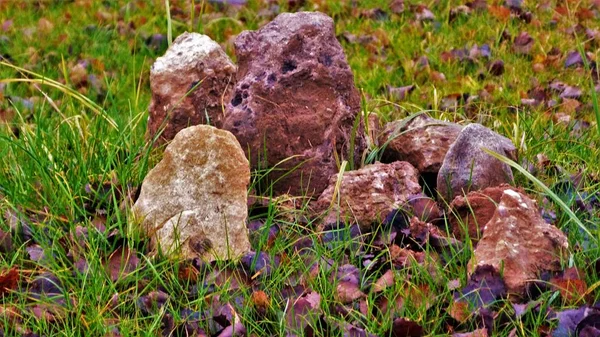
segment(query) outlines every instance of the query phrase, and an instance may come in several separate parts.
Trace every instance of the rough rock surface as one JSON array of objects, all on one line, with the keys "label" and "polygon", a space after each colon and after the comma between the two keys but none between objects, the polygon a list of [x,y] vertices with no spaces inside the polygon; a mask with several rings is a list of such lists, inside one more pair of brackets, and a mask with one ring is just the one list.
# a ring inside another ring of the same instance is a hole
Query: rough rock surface
[{"label": "rough rock surface", "polygon": [[152,99],[149,109],[148,130],[148,136],[153,137],[164,127],[158,143],[172,140],[179,131],[189,126],[201,124],[208,124],[218,127],[222,127],[223,111],[223,104],[228,101],[235,82],[236,66],[218,44],[205,35],[194,33],[184,33],[175,40],[164,56],[158,58],[151,68],[150,80]]},{"label": "rough rock surface", "polygon": [[557,271],[561,269],[560,263],[562,255],[568,247],[567,238],[560,230],[544,221],[539,212],[536,203],[527,196],[512,189],[507,189],[502,192],[500,202],[492,218],[485,226],[483,235],[474,252],[474,256],[469,266],[470,272],[474,271],[476,266],[491,265],[498,271],[502,270],[508,291],[520,295],[524,293],[527,282],[539,277],[540,271]]},{"label": "rough rock surface", "polygon": [[340,222],[346,221],[350,223],[356,223],[363,228],[367,229],[384,219],[391,212],[407,202],[409,197],[420,192],[421,188],[418,182],[418,172],[410,163],[398,161],[390,164],[378,163],[366,166],[358,170],[344,173],[339,190],[339,203],[338,196],[334,194],[336,190],[337,174],[331,177],[329,185],[317,201],[316,206],[317,211],[326,211],[325,223],[336,223],[339,215]]},{"label": "rough rock surface", "polygon": [[[314,12],[282,13],[258,31],[245,31],[238,36],[235,42],[238,65],[237,83],[232,98],[227,106],[224,128],[232,132],[249,153],[252,168],[271,167],[288,157],[299,156],[277,166],[280,170],[273,172],[271,179],[282,178],[274,186],[273,194],[278,195],[288,193],[292,195],[318,195],[326,188],[330,176],[338,171],[333,151],[338,153],[340,159],[350,160],[353,125],[360,109],[360,100],[351,71],[342,48],[335,36],[333,20],[324,14]],[[353,162],[358,165],[365,143],[362,125],[354,138]],[[290,169],[301,163],[301,167],[290,173]]]},{"label": "rough rock surface", "polygon": [[239,257],[250,249],[246,224],[247,211],[247,187],[250,177],[249,165],[244,153],[234,136],[227,131],[204,125],[198,125],[180,131],[166,149],[162,160],[148,174],[144,180],[139,198],[133,207],[134,214],[142,220],[142,225],[152,239],[154,245],[159,244],[163,251],[172,252],[179,244],[184,258],[200,257],[206,261]]},{"label": "rough rock surface", "polygon": [[456,140],[447,152],[437,177],[437,192],[448,201],[452,201],[454,196],[466,194],[470,191],[474,191],[490,187],[512,182],[513,178],[511,168],[483,151],[485,148],[515,160],[516,149],[510,140],[479,124],[473,123],[463,128]]},{"label": "rough rock surface", "polygon": [[483,228],[493,216],[505,190],[512,189],[522,192],[521,190],[506,184],[498,186],[489,187],[482,190],[469,192],[466,197],[461,195],[455,197],[449,207],[450,209],[448,216],[451,230],[454,236],[460,239],[464,239],[466,226],[468,229],[468,235],[472,241],[477,242],[480,238],[483,232]]},{"label": "rough rock surface", "polygon": [[379,144],[387,144],[384,151],[383,158],[384,162],[402,161],[406,161],[410,163],[422,173],[426,172],[431,173],[437,173],[442,165],[445,156],[452,143],[456,140],[462,128],[460,125],[446,122],[434,119],[425,114],[421,114],[414,117],[409,117],[405,119],[388,123],[380,139]]}]

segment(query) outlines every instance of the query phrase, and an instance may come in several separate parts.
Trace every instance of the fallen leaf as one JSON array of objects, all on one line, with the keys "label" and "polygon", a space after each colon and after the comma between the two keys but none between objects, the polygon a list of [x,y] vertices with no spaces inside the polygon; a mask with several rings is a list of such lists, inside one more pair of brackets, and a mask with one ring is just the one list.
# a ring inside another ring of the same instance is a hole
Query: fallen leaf
[{"label": "fallen leaf", "polygon": [[140,259],[136,256],[137,252],[133,249],[126,247],[119,247],[111,254],[107,262],[106,266],[110,275],[110,279],[114,282],[126,276],[134,271],[138,266]]},{"label": "fallen leaf", "polygon": [[513,43],[513,51],[518,54],[529,55],[534,44],[534,40],[533,37],[526,32],[521,32],[515,39]]},{"label": "fallen leaf", "polygon": [[3,296],[10,291],[16,289],[18,282],[20,274],[17,268],[15,266],[9,270],[4,272],[0,276],[0,296]]},{"label": "fallen leaf", "polygon": [[404,318],[396,318],[393,322],[392,330],[388,332],[384,335],[395,337],[418,337],[423,336],[424,332],[422,327],[417,323]]}]

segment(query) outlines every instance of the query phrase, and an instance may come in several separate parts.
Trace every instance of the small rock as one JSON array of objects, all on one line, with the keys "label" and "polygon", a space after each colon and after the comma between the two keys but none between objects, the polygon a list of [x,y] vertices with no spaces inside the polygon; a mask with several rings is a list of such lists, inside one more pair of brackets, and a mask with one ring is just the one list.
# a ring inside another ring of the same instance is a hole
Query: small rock
[{"label": "small rock", "polygon": [[208,124],[218,127],[222,126],[223,113],[222,104],[230,99],[230,93],[235,83],[236,66],[225,53],[218,44],[205,35],[194,33],[184,33],[175,40],[164,56],[158,58],[151,68],[150,83],[152,94],[152,100],[149,108],[148,129],[148,136],[153,138],[162,130],[158,143],[163,143],[172,139],[181,130],[189,126],[201,124]]},{"label": "small rock", "polygon": [[451,230],[455,237],[461,239],[465,239],[465,229],[468,229],[468,235],[473,242],[477,242],[480,238],[483,232],[484,227],[494,215],[497,205],[506,189],[516,189],[508,184],[504,184],[499,186],[489,187],[482,190],[469,192],[466,196],[460,195],[456,196],[450,205],[449,220]]},{"label": "small rock", "polygon": [[512,182],[513,178],[511,168],[483,151],[485,148],[515,160],[516,149],[510,140],[479,124],[474,123],[464,127],[447,152],[437,177],[437,190],[440,195],[447,200],[452,200],[454,196],[461,195],[477,190]]},{"label": "small rock", "polygon": [[248,162],[239,144],[231,133],[204,124],[187,128],[178,133],[166,149],[162,161],[148,173],[142,185],[140,196],[133,208],[134,214],[143,220],[142,224],[155,246],[159,244],[163,251],[171,252],[180,246],[182,256],[187,259],[199,257],[207,261],[239,257],[250,250],[248,231],[245,224],[247,216],[247,188],[250,177]]},{"label": "small rock", "polygon": [[469,266],[470,273],[478,266],[490,265],[497,271],[502,273],[509,293],[523,295],[528,282],[537,278],[542,271],[561,271],[561,256],[568,247],[568,242],[566,237],[560,230],[544,221],[539,212],[536,202],[524,194],[511,189],[505,189],[503,193],[498,206],[491,220],[485,225],[483,236],[479,242]]},{"label": "small rock", "polygon": [[437,173],[442,165],[443,160],[447,152],[451,145],[456,139],[462,129],[460,125],[446,122],[434,119],[425,114],[421,114],[403,120],[391,122],[387,124],[379,141],[381,145],[387,144],[384,151],[383,157],[385,162],[402,161],[407,161],[421,172]]},{"label": "small rock", "polygon": [[273,195],[319,195],[327,186],[330,176],[338,172],[334,152],[338,153],[338,158],[353,161],[354,166],[358,166],[365,144],[362,124],[357,130],[352,149],[352,137],[355,120],[360,117],[360,97],[354,83],[354,78],[343,50],[335,35],[333,20],[324,14],[316,12],[282,13],[274,20],[257,31],[245,31],[238,36],[235,42],[237,60],[239,64],[238,81],[231,99],[227,105],[224,127],[235,135],[249,155],[252,168],[277,167],[269,177],[274,181]]},{"label": "small rock", "polygon": [[[366,166],[358,170],[344,173],[338,192],[336,194],[336,186],[338,175],[333,175],[327,188],[319,198],[315,208],[319,211],[326,211],[325,224],[341,222],[356,223],[364,229],[368,229],[374,224],[380,223],[389,213],[407,202],[410,196],[420,192],[421,188],[418,182],[418,172],[413,166],[406,162],[397,161],[390,164],[378,163]],[[339,204],[337,194],[339,192]]]}]

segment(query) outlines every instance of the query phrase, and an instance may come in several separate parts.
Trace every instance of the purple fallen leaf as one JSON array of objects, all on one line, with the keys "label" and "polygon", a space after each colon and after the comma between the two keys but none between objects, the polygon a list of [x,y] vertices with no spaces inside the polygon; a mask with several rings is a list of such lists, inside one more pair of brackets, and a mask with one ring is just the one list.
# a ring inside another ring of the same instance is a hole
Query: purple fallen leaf
[{"label": "purple fallen leaf", "polygon": [[388,92],[390,96],[399,101],[403,100],[415,89],[415,85],[407,85],[409,86],[398,87],[394,87],[388,86]]},{"label": "purple fallen leaf", "polygon": [[483,328],[482,329],[478,329],[470,332],[462,333],[455,333],[451,336],[454,337],[488,337],[487,329]]},{"label": "purple fallen leaf", "polygon": [[276,256],[272,258],[267,254],[263,252],[256,253],[251,251],[247,253],[242,257],[240,261],[243,267],[252,274],[260,273],[263,275],[270,275],[274,269],[278,268],[280,263],[280,258]]},{"label": "purple fallen leaf", "polygon": [[427,7],[423,5],[418,5],[416,8],[415,12],[415,16],[417,21],[431,21],[435,20],[435,16],[428,7]]},{"label": "purple fallen leaf", "polygon": [[596,310],[588,307],[584,306],[576,309],[570,309],[566,310],[556,313],[556,317],[558,318],[558,325],[556,329],[552,332],[552,337],[568,337],[575,336],[579,324],[588,316],[593,314],[596,315],[598,314]]},{"label": "purple fallen leaf", "polygon": [[242,323],[240,322],[235,322],[234,324],[227,327],[217,336],[220,337],[226,337],[241,336],[245,336],[246,334],[246,329]]},{"label": "purple fallen leaf", "polygon": [[169,295],[161,291],[153,291],[148,294],[144,296],[139,297],[136,302],[136,306],[145,314],[150,315],[157,313],[159,309],[160,309],[166,304],[169,299]]},{"label": "purple fallen leaf", "polygon": [[567,68],[573,66],[581,66],[585,63],[583,63],[583,59],[579,51],[573,51],[568,53],[565,62],[565,68]]},{"label": "purple fallen leaf", "polygon": [[389,7],[392,13],[396,14],[400,14],[404,12],[405,9],[404,0],[392,0],[390,4],[389,3]]},{"label": "purple fallen leaf", "polygon": [[521,54],[525,55],[530,54],[532,48],[534,44],[534,40],[533,37],[526,32],[521,32],[515,39],[513,43],[513,49],[517,54]]},{"label": "purple fallen leaf", "polygon": [[320,315],[320,310],[321,296],[315,292],[311,292],[299,298],[294,302],[289,303],[293,303],[286,314],[286,320],[287,328],[293,332],[299,332],[305,329],[307,325],[317,320]]},{"label": "purple fallen leaf", "polygon": [[504,74],[505,69],[504,62],[501,60],[496,60],[492,62],[491,62],[488,68],[489,68],[489,73],[494,76],[500,76],[503,74]]},{"label": "purple fallen leaf", "polygon": [[129,249],[128,247],[120,247],[112,253],[107,262],[107,266],[110,277],[113,282],[115,282],[121,278],[126,276],[134,271],[138,266],[140,259],[136,256],[137,252],[133,249]]},{"label": "purple fallen leaf", "polygon": [[566,86],[562,92],[560,93],[560,97],[564,99],[566,98],[573,99],[577,99],[581,97],[582,95],[582,90],[576,87],[572,86]]},{"label": "purple fallen leaf", "polygon": [[418,337],[423,336],[423,329],[418,323],[408,320],[404,318],[397,318],[393,321],[393,325],[391,331],[387,332],[384,336],[401,337]]},{"label": "purple fallen leaf", "polygon": [[506,0],[505,3],[506,7],[513,9],[521,10],[522,8],[523,0]]},{"label": "purple fallen leaf", "polygon": [[500,274],[491,266],[487,265],[478,266],[471,276],[466,286],[459,292],[454,294],[455,301],[464,302],[469,303],[472,309],[476,309],[483,308],[506,295],[506,285]]}]

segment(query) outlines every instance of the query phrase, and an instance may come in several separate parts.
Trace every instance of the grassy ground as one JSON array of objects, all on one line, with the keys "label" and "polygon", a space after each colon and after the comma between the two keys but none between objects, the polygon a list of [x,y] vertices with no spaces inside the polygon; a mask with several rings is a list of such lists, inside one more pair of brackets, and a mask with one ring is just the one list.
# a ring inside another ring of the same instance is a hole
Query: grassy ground
[{"label": "grassy ground", "polygon": [[[0,54],[5,58],[0,68],[0,221],[0,295],[0,322],[6,335],[157,335],[174,331],[173,335],[184,335],[198,325],[210,335],[221,330],[215,321],[231,319],[228,302],[252,336],[285,335],[290,327],[290,311],[301,291],[320,293],[320,305],[307,305],[317,318],[311,324],[319,335],[344,335],[344,321],[378,335],[389,335],[393,319],[401,316],[422,326],[425,335],[443,335],[452,331],[471,331],[478,325],[477,313],[462,323],[449,316],[455,279],[463,286],[467,283],[466,264],[472,253],[469,244],[445,257],[425,247],[424,261],[393,272],[395,282],[382,292],[371,291],[371,286],[389,266],[390,248],[375,241],[378,236],[355,236],[347,229],[338,234],[348,240],[330,240],[312,224],[297,220],[293,212],[274,203],[252,213],[263,225],[253,232],[253,248],[272,261],[267,269],[260,269],[262,259],[239,265],[194,266],[184,262],[146,254],[147,242],[127,220],[127,206],[148,170],[160,159],[160,151],[153,151],[144,138],[149,97],[149,68],[155,58],[163,54],[167,46],[167,21],[164,1],[0,1]],[[302,8],[322,10],[332,16],[364,100],[363,110],[388,122],[427,109],[434,116],[461,123],[480,122],[513,140],[518,149],[519,162],[534,169],[534,175],[572,206],[583,223],[597,236],[598,209],[592,200],[599,191],[600,168],[593,71],[588,63],[565,67],[571,52],[589,52],[590,61],[599,59],[600,34],[593,39],[588,32],[600,29],[599,10],[591,1],[548,1],[548,5],[526,0],[520,15],[491,0],[487,9],[466,14],[453,15],[460,1],[406,1],[404,13],[392,14],[387,0],[343,1],[309,0]],[[273,17],[268,5],[256,0],[236,9],[195,1],[170,1],[173,37],[187,30],[209,34],[234,58],[230,37],[245,29],[256,29]],[[595,238],[586,237],[566,214],[555,207],[556,225],[568,234],[573,253],[565,265],[582,269],[590,303],[599,300],[597,261],[600,255]],[[517,318],[509,301],[500,301],[492,307],[498,313],[493,335],[534,336],[557,325],[544,310],[532,310]],[[363,298],[342,307],[338,287],[340,280],[331,273],[347,263],[358,267]],[[583,303],[566,300],[550,289],[540,296],[541,307],[557,311]],[[565,99],[550,88],[554,80],[582,89],[581,97]],[[525,31],[533,38],[529,53],[516,53],[513,40]],[[517,173],[516,180],[543,203],[546,195],[526,177]],[[536,87],[555,105],[525,106]],[[390,93],[389,87],[416,86],[404,99]],[[573,173],[584,177],[581,187],[564,189]],[[490,62],[502,60],[505,72],[497,76],[490,73]],[[393,310],[382,310],[382,302],[395,303],[398,297],[404,302]],[[418,20],[425,13],[421,5],[428,6],[435,20]],[[368,269],[366,261],[382,261],[377,270]],[[469,49],[465,58],[452,49]],[[577,208],[577,196],[588,210]],[[320,261],[317,269],[311,265],[311,258]],[[40,80],[35,73],[56,81]],[[370,254],[355,254],[359,247]]]}]

